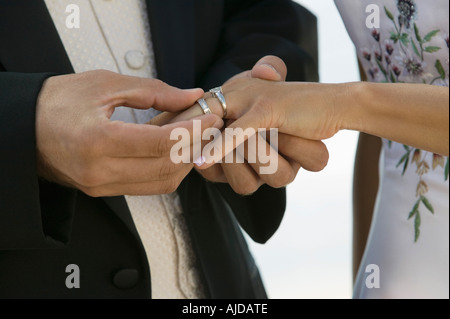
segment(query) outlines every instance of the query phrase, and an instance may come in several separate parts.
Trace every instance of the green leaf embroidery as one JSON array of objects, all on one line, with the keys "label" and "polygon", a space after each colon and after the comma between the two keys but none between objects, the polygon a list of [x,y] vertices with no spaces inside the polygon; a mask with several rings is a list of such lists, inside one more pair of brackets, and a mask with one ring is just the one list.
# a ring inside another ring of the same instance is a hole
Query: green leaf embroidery
[{"label": "green leaf embroidery", "polygon": [[419,206],[421,201],[419,200],[417,200],[417,201],[413,208],[408,217],[408,220],[410,220],[418,211]]},{"label": "green leaf embroidery", "polygon": [[423,43],[423,41],[419,33],[419,30],[417,25],[415,22],[414,27],[414,29],[416,38],[419,43]]},{"label": "green leaf embroidery", "polygon": [[420,230],[421,220],[420,212],[418,210],[415,216],[414,226],[415,230],[415,242],[417,242],[419,238],[420,234]]},{"label": "green leaf embroidery", "polygon": [[377,64],[379,68],[380,68],[384,75],[386,75],[386,71],[385,69],[378,60],[377,58],[376,60]]},{"label": "green leaf embroidery", "polygon": [[406,160],[404,165],[403,168],[402,175],[404,176],[407,170],[409,163],[409,154],[406,155],[408,155],[407,160]]},{"label": "green leaf embroidery", "polygon": [[434,214],[434,209],[430,202],[429,201],[426,197],[422,196],[421,199],[421,200],[427,209],[433,214]]},{"label": "green leaf embroidery", "polygon": [[386,80],[386,82],[389,82],[388,77],[388,75],[385,69],[382,64],[377,60],[379,59],[375,59],[377,64],[379,68],[383,74]]},{"label": "green leaf embroidery", "polygon": [[394,15],[388,10],[386,6],[384,6],[385,12],[389,19],[393,21],[394,21]]},{"label": "green leaf embroidery", "polygon": [[440,59],[436,60],[435,67],[439,73],[441,78],[441,79],[445,79],[446,78],[446,74],[444,69],[440,60],[438,60]]},{"label": "green leaf embroidery", "polygon": [[399,35],[397,33],[393,32],[391,32],[391,37],[389,38],[393,41],[395,42],[393,43],[397,43],[399,39]]},{"label": "green leaf embroidery", "polygon": [[411,41],[412,47],[413,49],[415,54],[419,57],[421,57],[421,56],[415,43],[413,39],[411,37]]},{"label": "green leaf embroidery", "polygon": [[423,38],[423,42],[425,42],[423,43],[431,41],[432,38],[437,35],[440,31],[441,30],[434,30],[430,32]]},{"label": "green leaf embroidery", "polygon": [[391,148],[392,147],[392,143],[393,143],[390,139],[388,142],[388,147]]},{"label": "green leaf embroidery", "polygon": [[449,159],[447,156],[447,159],[445,169],[445,181],[447,181],[449,177]]},{"label": "green leaf embroidery", "polygon": [[396,83],[396,80],[394,75],[392,71],[390,71],[390,78],[392,83]]},{"label": "green leaf embroidery", "polygon": [[400,165],[401,165],[409,158],[409,154],[405,154],[400,160],[396,166],[397,169]]},{"label": "green leaf embroidery", "polygon": [[426,46],[424,50],[429,53],[433,53],[438,51],[442,49],[441,48],[436,46],[428,46],[427,48]]},{"label": "green leaf embroidery", "polygon": [[410,147],[406,145],[403,145],[403,147],[408,153],[410,151]]},{"label": "green leaf embroidery", "polygon": [[404,44],[407,48],[409,44],[409,41],[408,34],[406,33],[402,33],[400,39],[400,40],[403,44],[403,46]]}]

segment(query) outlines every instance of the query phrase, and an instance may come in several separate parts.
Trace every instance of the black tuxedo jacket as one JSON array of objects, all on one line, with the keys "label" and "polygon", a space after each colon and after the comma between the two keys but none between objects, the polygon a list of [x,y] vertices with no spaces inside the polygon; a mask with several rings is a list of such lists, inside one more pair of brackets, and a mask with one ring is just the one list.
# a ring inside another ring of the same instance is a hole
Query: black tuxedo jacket
[{"label": "black tuxedo jacket", "polygon": [[[72,73],[73,69],[43,1],[39,0],[0,0],[0,298],[151,298],[149,265],[142,245],[124,198],[91,198],[79,191],[62,187],[39,179],[36,173],[35,103],[43,81],[52,74]],[[315,19],[309,12],[286,0],[147,0],[148,12],[159,78],[172,85],[183,88],[201,86],[207,89],[221,84],[233,75],[249,68],[263,55],[273,54],[281,57],[288,63],[290,80],[317,80],[317,72],[313,56],[316,45]],[[256,241],[262,243],[268,240],[278,228],[285,209],[285,191],[264,186],[252,196],[244,197],[236,195],[229,186],[208,183],[193,171],[182,183],[178,190],[197,258],[202,280],[210,298],[254,298],[265,297],[264,289],[256,266],[249,252],[239,225]],[[80,269],[80,288],[68,289],[65,284],[68,275],[65,271],[68,264],[77,264]],[[303,43],[307,50],[301,49],[298,43]]]}]

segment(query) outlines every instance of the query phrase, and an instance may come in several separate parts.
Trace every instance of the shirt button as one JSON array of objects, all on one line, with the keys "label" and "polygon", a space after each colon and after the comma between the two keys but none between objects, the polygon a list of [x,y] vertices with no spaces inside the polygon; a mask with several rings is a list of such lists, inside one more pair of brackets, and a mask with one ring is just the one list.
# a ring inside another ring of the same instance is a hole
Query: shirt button
[{"label": "shirt button", "polygon": [[134,69],[140,69],[144,66],[145,62],[145,57],[142,51],[138,50],[130,50],[126,52],[125,57],[125,61],[129,68]]},{"label": "shirt button", "polygon": [[139,272],[135,269],[123,269],[116,272],[113,277],[113,283],[117,288],[122,289],[129,289],[135,287],[139,280]]}]

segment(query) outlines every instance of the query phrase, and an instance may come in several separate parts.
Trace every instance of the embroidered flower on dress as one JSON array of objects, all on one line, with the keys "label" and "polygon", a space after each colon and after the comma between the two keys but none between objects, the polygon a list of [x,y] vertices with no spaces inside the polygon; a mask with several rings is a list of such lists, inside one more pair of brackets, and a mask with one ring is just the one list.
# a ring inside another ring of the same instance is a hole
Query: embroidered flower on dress
[{"label": "embroidered flower on dress", "polygon": [[380,52],[376,51],[374,52],[376,59],[380,62],[382,62],[383,57],[382,56]]},{"label": "embroidered flower on dress", "polygon": [[416,172],[419,176],[422,176],[428,173],[430,169],[430,168],[429,164],[425,161],[423,161],[418,164],[418,166]]},{"label": "embroidered flower on dress", "polygon": [[363,58],[370,62],[371,60],[371,54],[365,49],[364,49],[361,51],[362,53]]},{"label": "embroidered flower on dress", "polygon": [[397,5],[400,14],[398,18],[398,19],[400,26],[405,26],[408,30],[417,18],[417,9],[414,1],[412,0],[398,0]]},{"label": "embroidered flower on dress", "polygon": [[441,166],[443,169],[445,165],[445,160],[443,156],[437,154],[433,154],[433,158],[432,167],[434,171],[438,166]]},{"label": "embroidered flower on dress", "polygon": [[413,163],[416,163],[417,166],[419,166],[421,157],[421,150],[417,149],[414,152],[412,160]]},{"label": "embroidered flower on dress", "polygon": [[397,77],[400,76],[401,72],[402,74],[402,69],[396,65],[395,64],[392,68],[392,69],[394,73]]},{"label": "embroidered flower on dress", "polygon": [[[449,33],[444,34],[438,29],[421,31],[421,26],[417,24],[418,18],[418,9],[414,0],[396,0],[397,13],[385,5],[384,10],[388,19],[392,22],[390,30],[386,30],[389,34],[385,34],[379,29],[372,29],[368,31],[372,49],[362,48],[360,62],[365,66],[366,73],[371,81],[389,83],[421,83],[433,85],[449,86],[449,58],[441,55],[446,44],[449,49]],[[402,145],[405,151],[397,164],[397,168],[402,168],[401,174],[404,175],[411,167],[410,163],[415,163],[418,182],[416,188],[416,201],[408,217],[408,221],[414,217],[414,242],[418,241],[420,235],[421,207],[425,208],[434,215],[434,208],[427,196],[429,187],[425,180],[431,169],[436,170],[441,167],[444,174],[445,182],[449,177],[449,158],[416,149],[406,145]],[[436,37],[440,37],[441,46],[438,46],[439,42],[434,41]],[[393,142],[388,142],[390,148]],[[440,56],[435,55],[440,51]]]},{"label": "embroidered flower on dress", "polygon": [[386,52],[390,57],[393,54],[394,50],[394,46],[392,41],[390,40],[386,40],[385,42],[385,46]]},{"label": "embroidered flower on dress", "polygon": [[420,197],[424,195],[428,192],[428,186],[422,179],[417,186],[416,197]]},{"label": "embroidered flower on dress", "polygon": [[375,79],[378,73],[379,73],[379,69],[377,68],[373,68],[369,70],[369,74],[373,80],[374,79]]},{"label": "embroidered flower on dress", "polygon": [[425,63],[412,56],[408,56],[410,57],[404,57],[401,61],[402,65],[404,66],[404,70],[410,75],[414,77],[419,77],[424,73]]},{"label": "embroidered flower on dress", "polygon": [[389,65],[390,65],[392,61],[391,60],[390,56],[385,56],[385,60],[388,66]]},{"label": "embroidered flower on dress", "polygon": [[372,36],[378,43],[380,40],[380,35],[379,31],[378,31],[375,29],[373,29],[372,32]]}]

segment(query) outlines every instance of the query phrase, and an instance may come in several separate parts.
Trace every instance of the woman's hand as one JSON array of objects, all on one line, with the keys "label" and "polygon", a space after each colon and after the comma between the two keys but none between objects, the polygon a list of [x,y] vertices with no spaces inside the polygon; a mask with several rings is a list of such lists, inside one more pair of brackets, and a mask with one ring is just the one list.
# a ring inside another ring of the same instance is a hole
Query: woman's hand
[{"label": "woman's hand", "polygon": [[336,94],[345,94],[345,86],[339,87],[335,84],[300,83],[275,82],[252,78],[250,79],[236,79],[227,83],[222,87],[229,107],[228,117],[235,119],[234,123],[228,127],[253,128],[278,128],[280,133],[288,134],[312,140],[321,140],[330,138],[342,128],[340,117],[341,110],[334,103]]},{"label": "woman's hand", "polygon": [[[280,133],[314,141],[331,138],[340,130],[346,129],[358,131],[438,154],[448,156],[448,137],[449,119],[448,88],[423,84],[385,83],[369,83],[361,82],[334,84],[272,82],[253,78],[243,79],[239,78],[228,82],[222,87],[229,107],[228,116],[236,120],[226,128],[235,129],[278,128]],[[221,149],[225,150],[236,147],[235,142],[224,134],[221,140]],[[206,168],[226,155],[226,153],[206,159],[206,164],[200,167]]]},{"label": "woman's hand", "polygon": [[[328,154],[324,145],[320,140],[330,138],[341,129],[339,112],[333,103],[336,87],[311,83],[297,83],[277,82],[251,78],[235,78],[222,86],[228,107],[227,117],[233,121],[228,122],[227,129],[239,129],[245,130],[249,128],[256,130],[277,128],[280,136],[279,149],[281,153],[297,159],[303,155],[301,161],[314,171],[322,169],[328,160]],[[232,139],[227,139],[225,132],[222,139],[222,150],[232,149],[237,146]],[[214,99],[208,99],[207,101],[213,111],[220,116],[220,103]],[[316,151],[313,156],[304,157],[302,148],[307,147],[306,143],[310,143]],[[216,158],[206,158],[206,164],[199,166],[205,168],[221,159],[219,154]],[[228,154],[224,153],[221,158]]]},{"label": "woman's hand", "polygon": [[[260,174],[261,163],[248,161],[248,152],[249,146],[247,140],[244,144],[244,151],[241,155],[234,149],[234,158],[240,155],[245,158],[245,163],[224,163],[210,166],[205,170],[199,172],[207,179],[214,182],[228,182],[237,193],[244,194],[253,193],[264,183],[274,187],[281,187],[291,183],[301,167],[311,171],[320,171],[326,166],[328,159],[328,152],[323,142],[309,140],[286,134],[278,134],[278,153],[274,152],[277,157],[278,168],[274,174]],[[284,62],[277,57],[267,56],[259,61],[251,71],[244,72],[232,78],[223,85],[223,90],[228,103],[226,126],[233,125],[234,121],[249,110],[250,104],[238,103],[233,104],[228,101],[228,86],[232,92],[238,90],[238,84],[241,80],[247,86],[247,80],[254,78],[262,78],[268,81],[281,81],[285,79],[287,72]],[[197,104],[181,113],[164,113],[152,120],[150,124],[158,125],[186,120],[203,114],[201,107]],[[218,100],[207,93],[204,97],[213,113],[223,117],[223,110]],[[268,151],[270,146],[267,144]]]}]

